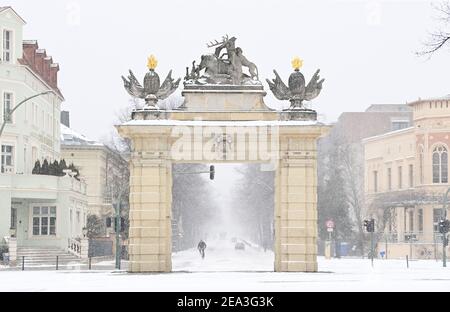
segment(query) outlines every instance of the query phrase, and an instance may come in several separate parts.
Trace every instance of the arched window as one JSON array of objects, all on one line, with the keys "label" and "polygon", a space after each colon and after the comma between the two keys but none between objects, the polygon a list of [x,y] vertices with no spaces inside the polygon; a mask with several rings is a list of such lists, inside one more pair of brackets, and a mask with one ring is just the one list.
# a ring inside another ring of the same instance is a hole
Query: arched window
[{"label": "arched window", "polygon": [[434,147],[432,158],[433,168],[433,183],[448,183],[448,153],[447,148],[441,145]]}]

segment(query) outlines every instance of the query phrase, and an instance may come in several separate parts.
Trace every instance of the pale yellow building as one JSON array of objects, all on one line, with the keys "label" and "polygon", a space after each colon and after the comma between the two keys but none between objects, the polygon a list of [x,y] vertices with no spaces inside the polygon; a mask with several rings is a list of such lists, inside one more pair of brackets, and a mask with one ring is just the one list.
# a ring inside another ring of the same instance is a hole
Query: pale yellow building
[{"label": "pale yellow building", "polygon": [[[108,220],[113,217],[115,212],[113,206],[115,199],[120,191],[122,186],[126,188],[127,175],[128,169],[128,164],[123,157],[102,143],[90,139],[61,124],[61,158],[65,159],[67,165],[73,163],[80,172],[80,177],[87,184],[88,207],[89,214],[94,214],[100,217],[104,221],[105,227],[109,227],[114,226]],[[124,189],[124,195],[128,191]]]},{"label": "pale yellow building", "polygon": [[374,217],[377,221],[378,242],[377,246],[378,252],[387,251],[388,258],[399,258],[408,255],[412,258],[433,258],[441,256],[442,246],[442,239],[438,229],[437,223],[441,217],[444,194],[450,186],[448,178],[448,154],[450,143],[450,95],[440,98],[415,101],[409,104],[413,111],[413,123],[412,127],[407,128],[364,139],[365,161],[365,190],[367,217]]}]

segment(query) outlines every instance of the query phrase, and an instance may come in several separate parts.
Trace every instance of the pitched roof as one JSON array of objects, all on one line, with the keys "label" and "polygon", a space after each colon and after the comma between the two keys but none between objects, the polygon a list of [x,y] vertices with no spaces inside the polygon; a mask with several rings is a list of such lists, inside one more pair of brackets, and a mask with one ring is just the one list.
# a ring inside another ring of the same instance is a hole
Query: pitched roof
[{"label": "pitched roof", "polygon": [[10,6],[2,6],[4,7],[0,7],[0,13],[1,13],[7,10],[11,10],[17,17],[18,18],[24,23],[22,24],[26,24],[26,22],[14,9]]}]

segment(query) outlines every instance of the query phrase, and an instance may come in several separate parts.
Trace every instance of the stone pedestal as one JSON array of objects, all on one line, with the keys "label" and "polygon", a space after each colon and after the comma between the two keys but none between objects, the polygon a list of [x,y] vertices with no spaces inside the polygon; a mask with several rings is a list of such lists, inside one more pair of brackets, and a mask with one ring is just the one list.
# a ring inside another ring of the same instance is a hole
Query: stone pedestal
[{"label": "stone pedestal", "polygon": [[17,262],[17,238],[10,237],[8,243],[9,254],[10,266],[15,266]]},{"label": "stone pedestal", "polygon": [[263,89],[262,85],[248,86],[240,86],[225,85],[221,86],[193,86],[184,88],[182,95],[186,98],[183,106],[185,110],[200,112],[213,111],[229,112],[230,111],[269,111],[268,107],[264,103],[263,99],[266,95],[266,93]]},{"label": "stone pedestal", "polygon": [[149,134],[134,141],[135,150],[132,156],[130,178],[130,219],[129,242],[130,272],[170,272],[172,268],[171,259],[171,224],[172,180],[171,163],[168,159],[167,146],[168,133],[160,133],[155,135]]},{"label": "stone pedestal", "polygon": [[276,223],[275,234],[276,245],[275,260],[275,271],[282,272],[314,272],[318,271],[317,260],[317,173],[316,159],[317,155],[316,140],[323,132],[320,126],[315,127],[295,127],[287,129],[280,129],[280,146],[281,158],[276,180],[276,204],[275,219]]},{"label": "stone pedestal", "polygon": [[85,238],[82,238],[80,242],[81,248],[81,259],[88,259],[89,257],[89,239]]}]

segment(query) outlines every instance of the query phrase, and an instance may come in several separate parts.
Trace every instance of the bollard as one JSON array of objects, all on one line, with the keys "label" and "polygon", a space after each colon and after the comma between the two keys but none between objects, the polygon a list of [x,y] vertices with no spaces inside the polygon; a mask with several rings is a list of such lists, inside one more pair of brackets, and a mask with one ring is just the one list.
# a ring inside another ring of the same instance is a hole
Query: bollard
[{"label": "bollard", "polygon": [[59,256],[56,256],[56,270],[58,270],[59,264]]},{"label": "bollard", "polygon": [[22,256],[22,270],[23,272],[25,268],[24,263],[25,265],[25,256]]},{"label": "bollard", "polygon": [[409,259],[407,254],[406,257],[407,268],[409,268]]},{"label": "bollard", "polygon": [[89,270],[91,270],[91,262],[92,258],[90,256],[88,261],[89,265]]}]

